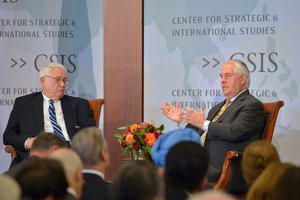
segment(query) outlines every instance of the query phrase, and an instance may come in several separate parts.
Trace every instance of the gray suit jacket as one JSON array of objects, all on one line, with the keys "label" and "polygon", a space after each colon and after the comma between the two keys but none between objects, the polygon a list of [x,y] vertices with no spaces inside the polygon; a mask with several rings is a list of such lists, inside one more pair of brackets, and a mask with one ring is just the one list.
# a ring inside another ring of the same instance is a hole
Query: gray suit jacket
[{"label": "gray suit jacket", "polygon": [[[232,150],[239,151],[243,151],[247,145],[253,141],[261,138],[261,134],[264,128],[265,120],[263,105],[260,101],[250,94],[248,90],[247,90],[238,96],[218,119],[216,122],[210,122],[206,139],[204,147],[208,152],[210,157],[210,164],[217,169],[214,174],[209,174],[209,182],[216,182],[220,175],[222,168],[224,159],[227,151]],[[206,119],[211,121],[219,111],[225,102],[223,101],[215,106],[210,110]],[[198,132],[202,135],[203,134],[203,130],[196,128]],[[187,126],[195,128],[194,126],[189,125]]]}]

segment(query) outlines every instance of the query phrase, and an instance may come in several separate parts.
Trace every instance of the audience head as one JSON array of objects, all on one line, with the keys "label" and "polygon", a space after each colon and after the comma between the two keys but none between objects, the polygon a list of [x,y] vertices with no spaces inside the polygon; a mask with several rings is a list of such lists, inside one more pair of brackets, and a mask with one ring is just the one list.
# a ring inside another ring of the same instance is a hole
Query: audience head
[{"label": "audience head", "polygon": [[280,159],[277,151],[274,145],[264,140],[259,140],[251,143],[246,147],[243,155],[242,164],[242,172],[246,182],[250,187],[255,180],[264,170],[270,163],[275,162],[280,162]]},{"label": "audience head", "polygon": [[72,148],[80,157],[83,163],[83,165],[85,169],[89,169],[97,167],[101,170],[99,171],[105,172],[109,165],[109,157],[106,140],[105,139],[101,130],[95,127],[87,127],[89,128],[85,128],[80,131],[73,137],[72,142]]},{"label": "audience head", "polygon": [[40,158],[45,158],[49,156],[52,152],[60,148],[68,147],[67,146],[67,144],[63,141],[56,135],[52,133],[48,132],[42,132],[40,133],[39,133],[33,142],[30,152],[30,155],[32,155],[36,156]]},{"label": "audience head", "polygon": [[66,176],[69,186],[70,187],[76,192],[77,198],[80,198],[83,184],[82,165],[82,163],[79,156],[72,150],[67,148],[61,148],[51,154],[50,157],[59,161],[62,163]]},{"label": "audience head", "polygon": [[55,100],[61,99],[64,96],[66,88],[67,78],[67,72],[66,68],[62,64],[56,63],[50,63],[42,68],[39,73],[41,87],[44,94],[45,95],[49,98]]},{"label": "audience head", "polygon": [[286,171],[291,168],[295,168],[295,165],[288,163],[282,163],[274,162],[268,165],[268,166],[260,175],[254,182],[250,188],[247,194],[247,200],[272,200],[270,197],[274,190],[275,185],[277,185],[281,177],[285,172]]},{"label": "audience head", "polygon": [[20,200],[21,195],[21,191],[19,186],[17,182],[12,178],[9,176],[5,175],[1,174],[3,175],[0,175],[0,199],[3,200]]},{"label": "audience head", "polygon": [[55,160],[47,159],[37,159],[31,160],[26,161],[22,167],[15,176],[15,180],[17,181],[21,188],[22,192],[22,199],[35,200],[49,199],[58,200],[64,199],[66,194],[68,185],[63,168],[60,162]]},{"label": "audience head", "polygon": [[208,167],[209,159],[208,153],[204,149],[199,143],[188,141],[184,141],[178,143],[171,147],[168,153],[166,158],[165,175],[164,175],[166,187],[166,195],[168,200],[168,196],[177,195],[175,196],[183,195],[182,199],[187,197],[187,193],[192,193],[203,190],[205,188],[207,180],[206,179],[206,175]]},{"label": "audience head", "polygon": [[190,200],[237,200],[234,197],[229,194],[228,194],[225,192],[220,190],[216,191],[212,190],[208,190],[203,192],[193,194],[187,199]]},{"label": "audience head", "polygon": [[168,152],[171,147],[180,142],[185,141],[192,141],[200,144],[200,137],[198,133],[193,129],[187,128],[183,129],[176,129],[172,131],[166,133],[160,136],[155,143],[152,148],[151,153],[152,159],[156,166],[161,167],[165,167],[165,159]]},{"label": "audience head", "polygon": [[131,161],[124,164],[120,167],[112,184],[110,193],[111,197],[111,200],[152,200],[157,199],[163,196],[162,193],[162,185],[156,169],[153,164],[147,161]]},{"label": "audience head", "polygon": [[298,167],[293,167],[295,168],[290,168],[285,171],[279,179],[273,190],[270,195],[270,199],[275,200],[285,200],[283,199],[292,200],[298,200],[300,196],[300,189],[299,191],[300,185],[300,168]]},{"label": "audience head", "polygon": [[239,60],[233,59],[224,63],[222,66],[221,75],[220,73],[221,80],[222,92],[224,96],[228,99],[230,99],[249,87],[250,83],[250,74],[246,64],[243,61]]}]

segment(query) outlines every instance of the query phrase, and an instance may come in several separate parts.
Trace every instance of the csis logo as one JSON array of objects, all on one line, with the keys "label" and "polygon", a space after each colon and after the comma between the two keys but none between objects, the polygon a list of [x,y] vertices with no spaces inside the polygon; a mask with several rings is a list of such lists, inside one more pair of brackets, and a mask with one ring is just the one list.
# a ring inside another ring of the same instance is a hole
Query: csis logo
[{"label": "csis logo", "polygon": [[17,0],[2,0],[2,3],[17,3],[19,1]]},{"label": "csis logo", "polygon": [[278,69],[278,65],[276,61],[276,58],[278,58],[278,53],[276,52],[265,53],[263,52],[259,53],[253,52],[246,53],[236,52],[238,53],[234,53],[230,58],[231,59],[238,59],[245,60],[250,72],[261,72],[265,73],[266,72],[271,73],[275,73]]},{"label": "csis logo", "polygon": [[53,54],[49,55],[43,54],[38,54],[34,60],[34,66],[37,71],[40,71],[39,67],[40,68],[50,62],[57,62],[62,64],[66,66],[68,73],[73,73],[75,72],[77,68],[76,63],[76,58],[77,58],[75,54],[68,54],[70,55],[64,54]]}]

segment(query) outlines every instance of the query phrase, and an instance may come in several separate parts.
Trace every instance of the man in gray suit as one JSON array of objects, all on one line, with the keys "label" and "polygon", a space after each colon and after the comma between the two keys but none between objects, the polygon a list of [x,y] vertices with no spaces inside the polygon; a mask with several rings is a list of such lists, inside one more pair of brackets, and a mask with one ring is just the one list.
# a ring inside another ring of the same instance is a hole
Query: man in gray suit
[{"label": "man in gray suit", "polygon": [[239,60],[230,60],[223,64],[220,75],[222,92],[226,99],[212,108],[209,112],[206,118],[204,114],[204,108],[202,107],[199,112],[188,107],[184,109],[179,106],[179,102],[174,106],[166,102],[161,105],[161,109],[163,114],[175,122],[181,127],[191,127],[197,130],[201,136],[202,144],[209,154],[211,166],[216,168],[215,173],[211,173],[208,177],[211,184],[215,183],[219,177],[221,172],[224,159],[227,151],[232,150],[243,151],[246,146],[253,141],[261,138],[261,133],[263,132],[265,121],[263,105],[260,101],[250,94],[248,89],[250,84],[250,73],[245,63]]}]

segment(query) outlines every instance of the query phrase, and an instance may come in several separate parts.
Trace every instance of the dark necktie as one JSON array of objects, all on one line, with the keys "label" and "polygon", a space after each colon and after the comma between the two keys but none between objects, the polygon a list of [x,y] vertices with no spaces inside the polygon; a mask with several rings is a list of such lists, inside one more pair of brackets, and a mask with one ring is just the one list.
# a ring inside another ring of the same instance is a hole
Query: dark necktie
[{"label": "dark necktie", "polygon": [[49,100],[49,106],[48,110],[49,112],[49,116],[51,123],[53,127],[54,133],[63,140],[65,141],[64,134],[63,136],[62,130],[58,123],[57,124],[55,109],[54,105],[54,101],[53,100]]}]

